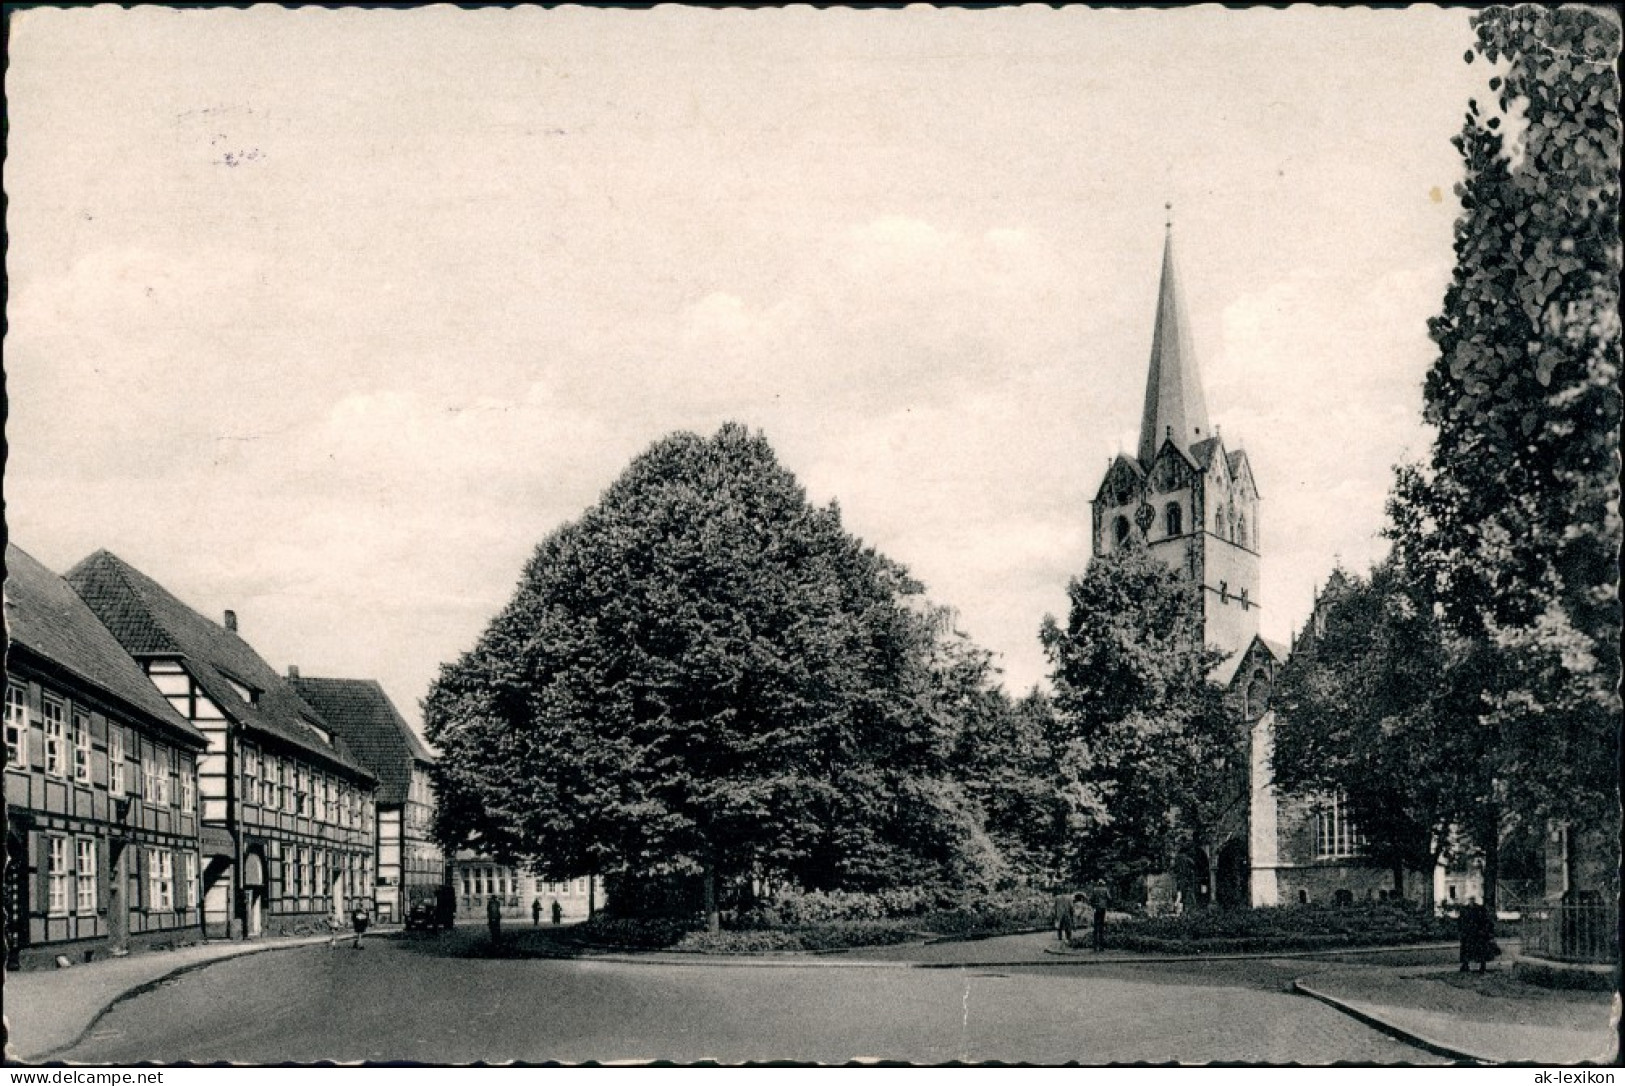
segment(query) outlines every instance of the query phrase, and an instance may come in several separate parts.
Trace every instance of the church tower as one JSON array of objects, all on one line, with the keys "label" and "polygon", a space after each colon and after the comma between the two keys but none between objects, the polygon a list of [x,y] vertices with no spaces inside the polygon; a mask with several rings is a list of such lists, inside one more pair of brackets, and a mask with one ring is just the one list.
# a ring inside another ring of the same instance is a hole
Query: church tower
[{"label": "church tower", "polygon": [[1110,466],[1092,505],[1092,549],[1095,556],[1107,554],[1137,537],[1173,568],[1186,570],[1202,589],[1205,641],[1240,660],[1258,635],[1260,614],[1259,581],[1261,541],[1258,494],[1246,455],[1240,448],[1230,452],[1210,424],[1176,270],[1170,224],[1165,243],[1137,456],[1119,455]]}]

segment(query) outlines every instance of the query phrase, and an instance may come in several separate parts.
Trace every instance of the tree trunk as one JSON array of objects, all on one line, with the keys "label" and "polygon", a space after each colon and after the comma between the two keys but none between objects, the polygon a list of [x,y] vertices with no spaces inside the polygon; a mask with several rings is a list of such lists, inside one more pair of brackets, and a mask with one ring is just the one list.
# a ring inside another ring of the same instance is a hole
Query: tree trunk
[{"label": "tree trunk", "polygon": [[704,906],[706,921],[706,930],[714,934],[720,932],[720,915],[717,904],[716,883],[716,875],[714,865],[708,863],[705,868],[703,876]]},{"label": "tree trunk", "polygon": [[1392,869],[1393,883],[1391,896],[1396,899],[1403,900],[1405,896],[1404,873],[1404,866],[1402,862],[1395,860]]},{"label": "tree trunk", "polygon": [[1494,810],[1488,819],[1482,847],[1483,853],[1483,904],[1493,917],[1497,908],[1499,865],[1500,822],[1498,810]]}]

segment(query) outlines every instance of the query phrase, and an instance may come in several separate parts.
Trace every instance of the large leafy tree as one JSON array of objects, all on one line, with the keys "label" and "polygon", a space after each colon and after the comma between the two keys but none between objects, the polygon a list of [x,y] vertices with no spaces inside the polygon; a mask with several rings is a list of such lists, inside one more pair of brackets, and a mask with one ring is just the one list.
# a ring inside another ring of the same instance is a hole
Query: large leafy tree
[{"label": "large leafy tree", "polygon": [[1068,877],[1123,879],[1169,868],[1180,853],[1201,842],[1245,786],[1246,726],[1225,708],[1223,692],[1207,678],[1224,656],[1203,644],[1199,589],[1187,575],[1171,568],[1135,542],[1093,561],[1085,574],[1069,583],[1070,610],[1065,628],[1047,616],[1041,631],[1054,687],[1051,745],[1055,751],[1069,847],[1061,868]]},{"label": "large leafy tree", "polygon": [[977,803],[987,832],[1005,866],[1006,880],[1031,885],[1056,881],[1065,852],[1066,811],[1058,791],[1059,763],[1052,741],[1055,732],[1051,699],[1036,689],[1017,701],[1012,699],[999,687],[984,687],[962,718],[954,761],[954,773]]},{"label": "large leafy tree", "polygon": [[1599,8],[1491,8],[1474,16],[1478,44],[1466,57],[1501,66],[1488,83],[1494,107],[1471,103],[1457,142],[1465,167],[1455,245],[1457,264],[1442,310],[1429,329],[1441,352],[1425,384],[1425,417],[1438,431],[1427,463],[1401,469],[1391,509],[1396,557],[1439,607],[1449,625],[1484,658],[1483,725],[1498,737],[1490,756],[1502,788],[1529,815],[1602,823],[1617,817],[1617,747],[1620,608],[1616,581],[1619,549],[1619,149],[1617,60],[1621,41],[1617,17]]},{"label": "large leafy tree", "polygon": [[442,838],[467,840],[562,878],[597,871],[628,880],[694,880],[703,885],[708,919],[715,927],[719,887],[759,877],[817,887],[862,887],[952,878],[979,826],[977,814],[947,774],[955,723],[938,702],[931,652],[936,626],[905,571],[845,533],[836,508],[814,508],[762,437],[730,424],[710,438],[675,434],[643,453],[580,520],[556,531],[536,549],[514,597],[466,656],[444,667],[424,706],[428,736],[441,747]]},{"label": "large leafy tree", "polygon": [[1455,827],[1480,825],[1494,796],[1485,756],[1493,735],[1480,722],[1478,685],[1483,679],[1469,645],[1445,632],[1429,604],[1390,562],[1376,567],[1367,580],[1336,572],[1319,604],[1314,630],[1306,634],[1280,675],[1274,694],[1274,779],[1284,791],[1301,794],[1341,794],[1366,841],[1365,857],[1394,871],[1395,889],[1403,894],[1406,869],[1430,878],[1439,858],[1451,844]]}]

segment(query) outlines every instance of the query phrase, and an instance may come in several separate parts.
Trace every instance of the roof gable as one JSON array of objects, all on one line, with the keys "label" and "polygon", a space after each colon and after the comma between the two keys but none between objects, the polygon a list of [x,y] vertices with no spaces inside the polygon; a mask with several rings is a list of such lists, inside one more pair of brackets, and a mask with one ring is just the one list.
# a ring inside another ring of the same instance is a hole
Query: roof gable
[{"label": "roof gable", "polygon": [[144,721],[200,746],[207,743],[202,734],[172,708],[113,634],[64,580],[14,544],[6,544],[5,616],[9,641],[62,668],[139,715]]},{"label": "roof gable", "polygon": [[1136,499],[1142,487],[1146,472],[1140,461],[1121,453],[1109,467],[1097,492],[1096,503],[1108,506],[1115,506],[1128,504]]},{"label": "roof gable", "polygon": [[[223,713],[246,728],[295,747],[355,776],[372,777],[338,740],[329,746],[302,721],[306,719],[331,732],[325,721],[237,634],[207,619],[148,576],[103,549],[88,557],[70,571],[67,580],[132,655],[175,655],[183,658],[189,672]],[[251,703],[239,695],[238,686],[247,686],[258,695]]]}]

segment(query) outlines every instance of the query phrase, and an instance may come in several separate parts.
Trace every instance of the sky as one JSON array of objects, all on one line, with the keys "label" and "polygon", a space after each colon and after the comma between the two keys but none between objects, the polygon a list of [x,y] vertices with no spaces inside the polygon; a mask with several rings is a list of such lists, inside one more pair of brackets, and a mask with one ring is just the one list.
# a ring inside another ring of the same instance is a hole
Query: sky
[{"label": "sky", "polygon": [[1013,693],[1046,681],[1037,631],[1089,560],[1090,503],[1111,456],[1136,447],[1167,211],[1210,415],[1229,447],[1246,449],[1261,493],[1263,634],[1286,640],[1336,562],[1358,571],[1377,558],[1393,464],[1426,453],[1420,382],[1434,355],[1426,328],[1449,283],[1460,162],[1449,141],[1492,71],[1462,62],[1472,38],[1464,10],[1407,9],[959,10],[280,10],[35,9],[13,15],[9,68],[6,522],[12,541],[58,571],[105,547],[207,615],[236,610],[244,637],[278,670],[379,680],[411,721],[441,664],[465,652],[512,592],[535,544],[589,507],[637,453],[667,433],[739,422],[762,431],[817,504],[838,499],[848,530],[907,566],[995,659]]}]

